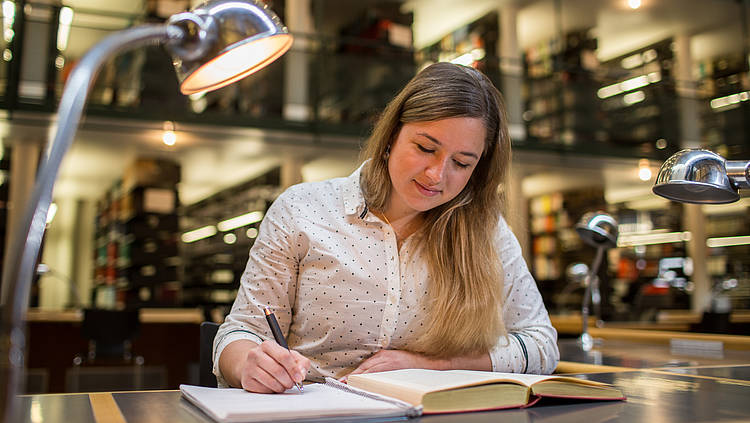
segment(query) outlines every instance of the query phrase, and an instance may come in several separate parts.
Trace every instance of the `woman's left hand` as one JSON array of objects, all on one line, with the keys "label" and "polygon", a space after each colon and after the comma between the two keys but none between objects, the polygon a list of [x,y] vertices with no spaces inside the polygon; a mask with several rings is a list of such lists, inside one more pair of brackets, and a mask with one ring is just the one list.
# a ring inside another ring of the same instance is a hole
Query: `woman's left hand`
[{"label": "woman's left hand", "polygon": [[[430,358],[421,354],[399,350],[381,350],[362,362],[351,374],[367,373],[410,368],[437,369],[445,369],[449,368],[448,361],[446,360]],[[346,376],[341,379],[342,383],[346,381]]]}]

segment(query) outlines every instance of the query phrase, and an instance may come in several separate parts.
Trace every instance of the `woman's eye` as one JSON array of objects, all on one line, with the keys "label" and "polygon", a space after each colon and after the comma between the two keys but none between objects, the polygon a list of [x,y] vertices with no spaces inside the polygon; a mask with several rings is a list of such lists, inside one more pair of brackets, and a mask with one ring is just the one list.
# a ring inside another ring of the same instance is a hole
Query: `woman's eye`
[{"label": "woman's eye", "polygon": [[419,144],[417,144],[418,148],[423,152],[427,153],[431,153],[435,151],[435,150],[427,148]]},{"label": "woman's eye", "polygon": [[469,164],[462,163],[454,160],[455,164],[461,168],[465,168],[469,167]]}]

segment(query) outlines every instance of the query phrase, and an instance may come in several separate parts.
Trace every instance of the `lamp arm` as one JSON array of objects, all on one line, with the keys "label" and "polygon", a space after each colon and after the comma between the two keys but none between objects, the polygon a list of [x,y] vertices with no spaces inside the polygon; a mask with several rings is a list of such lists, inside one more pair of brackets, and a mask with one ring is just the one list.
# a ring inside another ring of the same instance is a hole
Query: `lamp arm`
[{"label": "lamp arm", "polygon": [[64,155],[72,143],[84,108],[87,96],[100,69],[106,60],[117,53],[143,45],[149,42],[162,42],[172,39],[180,39],[184,37],[183,31],[173,26],[161,25],[144,25],[115,33],[103,39],[86,53],[72,71],[64,89],[57,113],[57,130],[53,142],[47,146],[47,151],[40,165],[32,194],[27,204],[21,225],[14,227],[2,277],[3,301],[0,336],[0,408],[4,422],[19,421],[17,396],[24,368],[25,338],[23,325],[28,305],[29,292],[45,228],[46,217],[51,201],[53,187]]},{"label": "lamp arm", "polygon": [[750,189],[750,161],[731,161],[727,160],[725,166],[727,175],[736,186],[739,189]]}]

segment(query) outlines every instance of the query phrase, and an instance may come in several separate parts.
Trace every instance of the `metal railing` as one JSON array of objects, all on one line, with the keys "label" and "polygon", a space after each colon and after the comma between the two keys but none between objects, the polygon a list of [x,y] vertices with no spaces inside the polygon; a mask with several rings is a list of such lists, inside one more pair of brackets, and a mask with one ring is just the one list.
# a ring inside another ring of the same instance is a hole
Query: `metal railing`
[{"label": "metal railing", "polygon": [[[126,52],[107,63],[98,77],[88,99],[88,113],[101,116],[148,120],[216,124],[364,136],[384,106],[428,59],[412,50],[373,40],[297,33],[295,47],[281,60],[238,83],[202,96],[186,97],[179,93],[171,60],[163,48],[154,46]],[[704,143],[709,147],[729,149],[728,156],[747,154],[750,149],[746,143],[748,106],[744,100],[721,111],[710,107],[711,94],[697,90],[687,94],[678,90],[679,83],[670,75],[661,75],[659,81],[625,95],[602,98],[597,90],[622,81],[606,73],[594,72],[562,62],[555,62],[549,74],[541,78],[527,67],[525,72],[511,76],[502,72],[512,60],[488,56],[476,62],[502,89],[509,84],[523,87],[522,115],[516,123],[524,127],[526,135],[513,140],[518,148],[544,151],[586,153],[595,155],[665,159],[681,144],[680,102],[686,99],[697,104]],[[65,32],[60,30],[64,21],[61,7],[18,1],[13,20],[4,12],[5,36],[0,39],[0,108],[7,110],[11,120],[15,110],[54,113],[67,75],[82,45],[117,30],[148,21],[148,16],[79,10],[74,13],[93,18],[73,21]]]}]

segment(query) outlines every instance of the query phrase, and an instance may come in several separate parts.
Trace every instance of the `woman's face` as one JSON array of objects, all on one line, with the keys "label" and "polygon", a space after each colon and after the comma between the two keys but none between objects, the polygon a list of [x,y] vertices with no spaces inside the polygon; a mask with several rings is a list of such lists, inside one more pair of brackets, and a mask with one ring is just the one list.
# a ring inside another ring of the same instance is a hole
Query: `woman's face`
[{"label": "woman's face", "polygon": [[393,189],[388,206],[388,210],[396,219],[408,214],[426,211],[450,201],[464,189],[484,150],[485,128],[482,120],[478,118],[458,117],[434,121],[406,123],[401,128],[391,148],[388,164],[388,169]]}]

